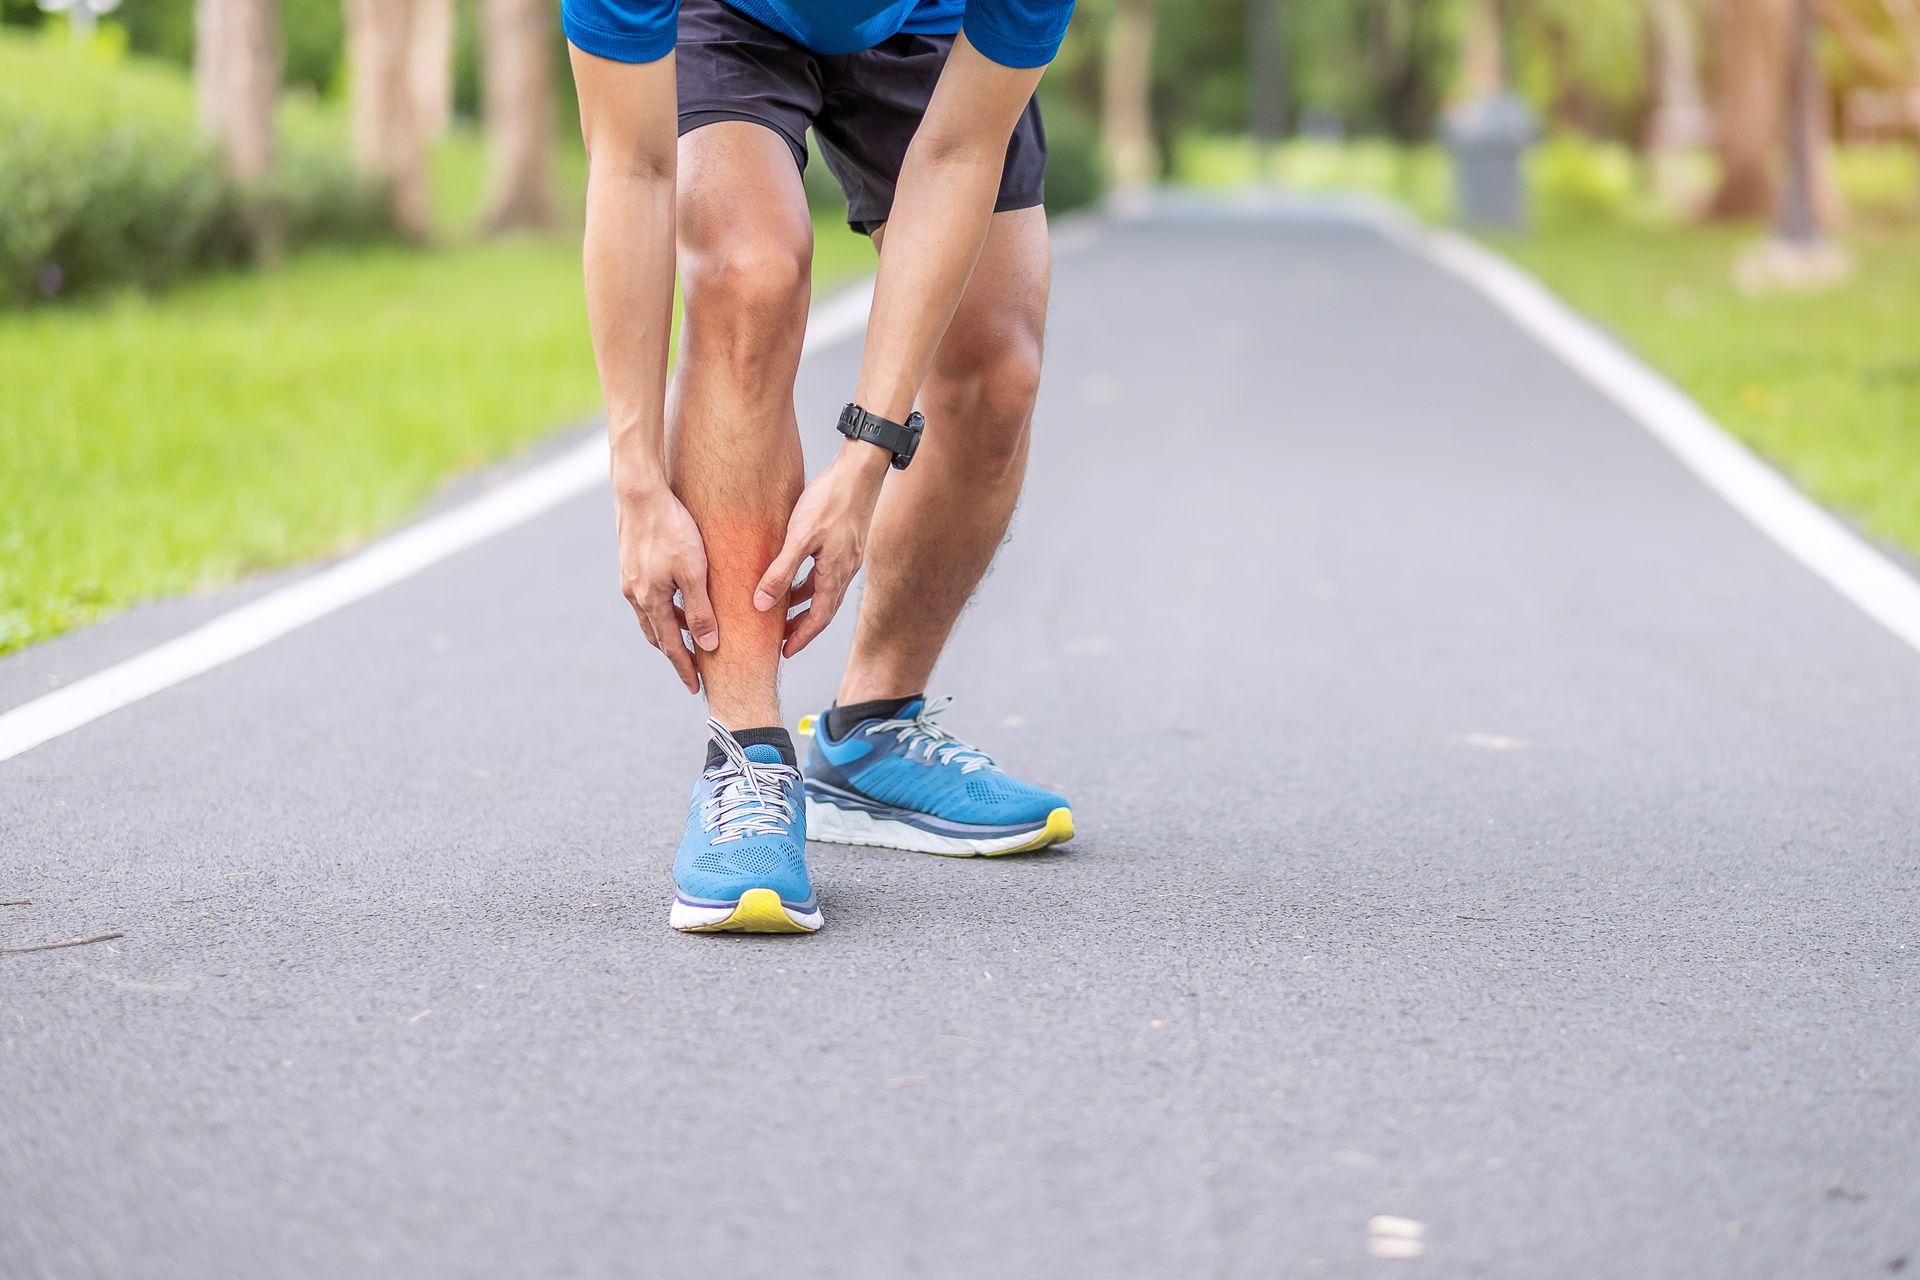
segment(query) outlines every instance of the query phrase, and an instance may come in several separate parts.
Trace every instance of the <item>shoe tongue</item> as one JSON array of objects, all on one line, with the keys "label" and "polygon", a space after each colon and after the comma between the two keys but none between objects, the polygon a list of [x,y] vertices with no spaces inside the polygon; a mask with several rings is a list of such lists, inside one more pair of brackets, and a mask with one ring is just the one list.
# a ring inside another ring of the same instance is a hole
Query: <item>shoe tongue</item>
[{"label": "shoe tongue", "polygon": [[784,763],[781,753],[776,746],[765,744],[753,744],[745,746],[744,753],[747,759],[758,763],[779,765]]}]

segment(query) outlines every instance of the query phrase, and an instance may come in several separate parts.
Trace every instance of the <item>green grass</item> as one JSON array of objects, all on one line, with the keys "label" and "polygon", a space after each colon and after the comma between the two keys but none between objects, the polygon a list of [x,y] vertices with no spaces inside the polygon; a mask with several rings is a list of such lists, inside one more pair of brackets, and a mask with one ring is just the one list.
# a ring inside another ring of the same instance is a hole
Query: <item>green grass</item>
[{"label": "green grass", "polygon": [[[457,132],[436,147],[430,171],[436,222],[434,247],[312,250],[271,271],[206,278],[156,297],[130,293],[0,314],[0,654],[148,598],[221,586],[246,574],[344,550],[410,516],[450,476],[508,454],[597,408],[598,393],[581,298],[577,233],[487,242],[473,226],[484,188],[484,146],[471,132]],[[0,38],[0,86],[52,119],[85,112],[193,129],[191,87],[175,69],[120,56],[109,44],[77,54],[64,41]],[[870,267],[870,247],[823,212],[816,244],[815,279],[826,284]],[[346,131],[339,104],[292,100],[280,110],[285,135],[322,147],[344,148]],[[584,158],[576,142],[559,147],[556,182],[563,217],[577,228],[584,189]]]},{"label": "green grass", "polygon": [[[144,599],[215,587],[257,571],[344,550],[410,516],[450,475],[503,456],[594,410],[598,403],[573,237],[463,243],[458,209],[478,187],[470,140],[456,141],[435,167],[448,246],[424,252],[390,248],[305,253],[276,271],[206,280],[154,298],[127,294],[95,304],[0,313],[0,644],[0,653],[16,649]],[[819,224],[815,276],[824,283],[860,272],[872,262],[867,245],[830,216]],[[575,152],[562,169],[580,172]]]},{"label": "green grass", "polygon": [[407,515],[447,472],[482,462],[591,407],[595,388],[579,305],[562,257],[543,245],[522,243],[442,255],[385,250],[358,256],[306,255],[277,273],[212,281],[153,300],[130,295],[98,308],[37,311],[0,318],[0,493],[0,650],[18,647],[137,600],[230,581],[244,573],[339,549]]},{"label": "green grass", "polygon": [[1628,225],[1559,230],[1491,241],[1574,305],[1603,323],[1701,402],[1707,411],[1821,502],[1854,518],[1871,535],[1920,556],[1920,302],[1920,231],[1859,233],[1850,246],[1858,261],[1854,277],[1836,289],[1811,295],[1745,296],[1731,284],[1734,257],[1757,240],[1755,231]]}]

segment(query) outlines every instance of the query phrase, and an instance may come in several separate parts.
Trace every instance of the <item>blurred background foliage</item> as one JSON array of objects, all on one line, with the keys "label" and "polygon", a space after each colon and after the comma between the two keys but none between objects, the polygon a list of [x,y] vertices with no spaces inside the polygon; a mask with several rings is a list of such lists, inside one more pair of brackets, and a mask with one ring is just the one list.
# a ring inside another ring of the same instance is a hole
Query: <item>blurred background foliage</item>
[{"label": "blurred background foliage", "polygon": [[192,87],[182,75],[164,64],[121,55],[119,29],[109,28],[96,48],[81,51],[60,40],[0,40],[0,209],[0,301],[24,301],[117,284],[164,285],[191,271],[254,262],[261,253],[246,209],[263,198],[278,204],[289,248],[325,241],[362,243],[386,234],[386,222],[376,189],[354,170],[337,117],[311,94],[290,94],[281,102],[278,125],[284,157],[262,190],[228,181],[215,148],[196,133]]},{"label": "blurred background foliage", "polygon": [[[1151,0],[1152,46],[1148,83],[1153,173],[1166,181],[1239,180],[1290,175],[1255,164],[1221,165],[1222,157],[1247,138],[1257,75],[1274,81],[1283,135],[1315,145],[1304,169],[1324,169],[1328,142],[1368,152],[1381,142],[1410,154],[1384,176],[1386,189],[1404,195],[1433,161],[1417,153],[1440,137],[1446,106],[1464,95],[1462,53],[1473,7],[1494,0]],[[73,174],[48,173],[49,155],[86,153],[95,159],[66,165],[112,188],[153,208],[175,207],[166,237],[129,227],[152,251],[151,262],[103,244],[97,216],[63,240],[45,227],[11,226],[2,240],[6,287],[15,299],[43,264],[22,261],[36,243],[61,246],[60,292],[102,282],[166,283],[188,268],[257,258],[232,191],[210,197],[206,163],[193,161],[192,102],[195,0],[126,0],[107,20],[86,65],[55,57],[54,40],[0,45],[0,102],[9,111],[4,174],[44,220],[69,207],[83,220]],[[1659,0],[1506,0],[1504,55],[1511,84],[1541,116],[1549,142],[1532,164],[1529,177],[1547,194],[1543,215],[1619,216],[1647,189],[1644,161],[1658,96],[1650,15]],[[277,0],[283,189],[267,193],[284,205],[292,241],[363,240],[378,230],[345,161],[348,31],[342,0]],[[1108,48],[1117,15],[1129,0],[1084,0],[1042,90],[1053,154],[1048,202],[1060,211],[1092,203],[1112,180],[1102,124]],[[453,10],[447,93],[455,129],[476,130],[483,121],[482,0],[444,0]],[[1850,100],[1899,91],[1855,42],[1826,38],[1821,44],[1822,95],[1833,121],[1844,121]],[[1895,16],[1904,0],[1820,0],[1823,11],[1843,10],[1920,89],[1920,50],[1902,51]],[[1742,0],[1670,0],[1690,15],[1702,94],[1718,72],[1714,9]],[[564,50],[555,30],[549,48],[556,148],[576,146]],[[16,32],[60,25],[32,0],[0,0],[0,23]],[[1274,57],[1265,63],[1253,51],[1263,29],[1251,5],[1269,7]],[[825,174],[810,174],[809,193],[824,210],[838,198]],[[1882,141],[1920,141],[1920,120],[1880,130]],[[1747,0],[1758,9],[1790,0]]]},{"label": "blurred background foliage", "polygon": [[[590,413],[598,398],[580,299],[577,250],[584,168],[555,0],[124,0],[84,43],[31,0],[0,0],[0,458],[0,653],[127,604],[344,548],[405,517],[447,476],[494,459]],[[1749,268],[1786,190],[1792,0],[1083,0],[1041,90],[1051,150],[1048,207],[1065,213],[1142,182],[1383,195],[1438,223],[1455,217],[1457,173],[1447,143],[1449,113],[1510,87],[1540,122],[1524,164],[1528,228],[1487,236],[1678,379],[1729,427],[1875,536],[1920,552],[1920,386],[1911,344],[1920,316],[1920,0],[1816,0],[1815,172],[1825,266],[1783,289]],[[832,180],[818,162],[806,174],[816,218],[816,277],[824,286],[870,266],[868,246],[845,230]],[[237,16],[221,42],[204,39],[214,11]]]}]

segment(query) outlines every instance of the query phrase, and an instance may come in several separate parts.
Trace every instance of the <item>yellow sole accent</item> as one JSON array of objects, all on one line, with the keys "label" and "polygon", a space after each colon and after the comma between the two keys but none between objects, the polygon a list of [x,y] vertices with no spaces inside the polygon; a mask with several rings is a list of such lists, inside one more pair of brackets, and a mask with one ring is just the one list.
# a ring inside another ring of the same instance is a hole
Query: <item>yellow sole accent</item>
[{"label": "yellow sole accent", "polygon": [[792,920],[774,889],[754,888],[743,894],[732,913],[721,921],[686,928],[683,932],[739,932],[769,934],[809,933],[815,931]]},{"label": "yellow sole accent", "polygon": [[1075,836],[1074,820],[1069,807],[1059,807],[1049,813],[1045,828],[1031,840],[1009,849],[995,851],[982,856],[1002,856],[1009,854],[1034,851],[1069,841]]}]

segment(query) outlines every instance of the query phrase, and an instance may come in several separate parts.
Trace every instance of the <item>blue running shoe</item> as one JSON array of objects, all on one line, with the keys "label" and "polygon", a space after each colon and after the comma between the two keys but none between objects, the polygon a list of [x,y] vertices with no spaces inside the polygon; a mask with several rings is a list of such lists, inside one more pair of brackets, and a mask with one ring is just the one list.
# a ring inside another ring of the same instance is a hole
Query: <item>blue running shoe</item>
[{"label": "blue running shoe", "polygon": [[902,707],[895,718],[867,720],[853,726],[837,741],[830,737],[827,714],[802,718],[798,732],[813,739],[806,763],[806,805],[808,837],[819,841],[884,847],[950,856],[1000,855],[1041,849],[1071,839],[1075,830],[1068,802],[1059,795],[1006,775],[989,756],[941,729],[935,719],[953,700],[945,697],[929,702],[917,699]]},{"label": "blue running shoe", "polygon": [[723,759],[703,770],[694,789],[686,829],[673,866],[676,895],[669,921],[674,929],[693,932],[797,933],[818,930],[823,922],[804,859],[806,832],[800,771],[782,761],[778,748],[757,744],[743,747],[719,722],[709,718],[708,727]]}]

